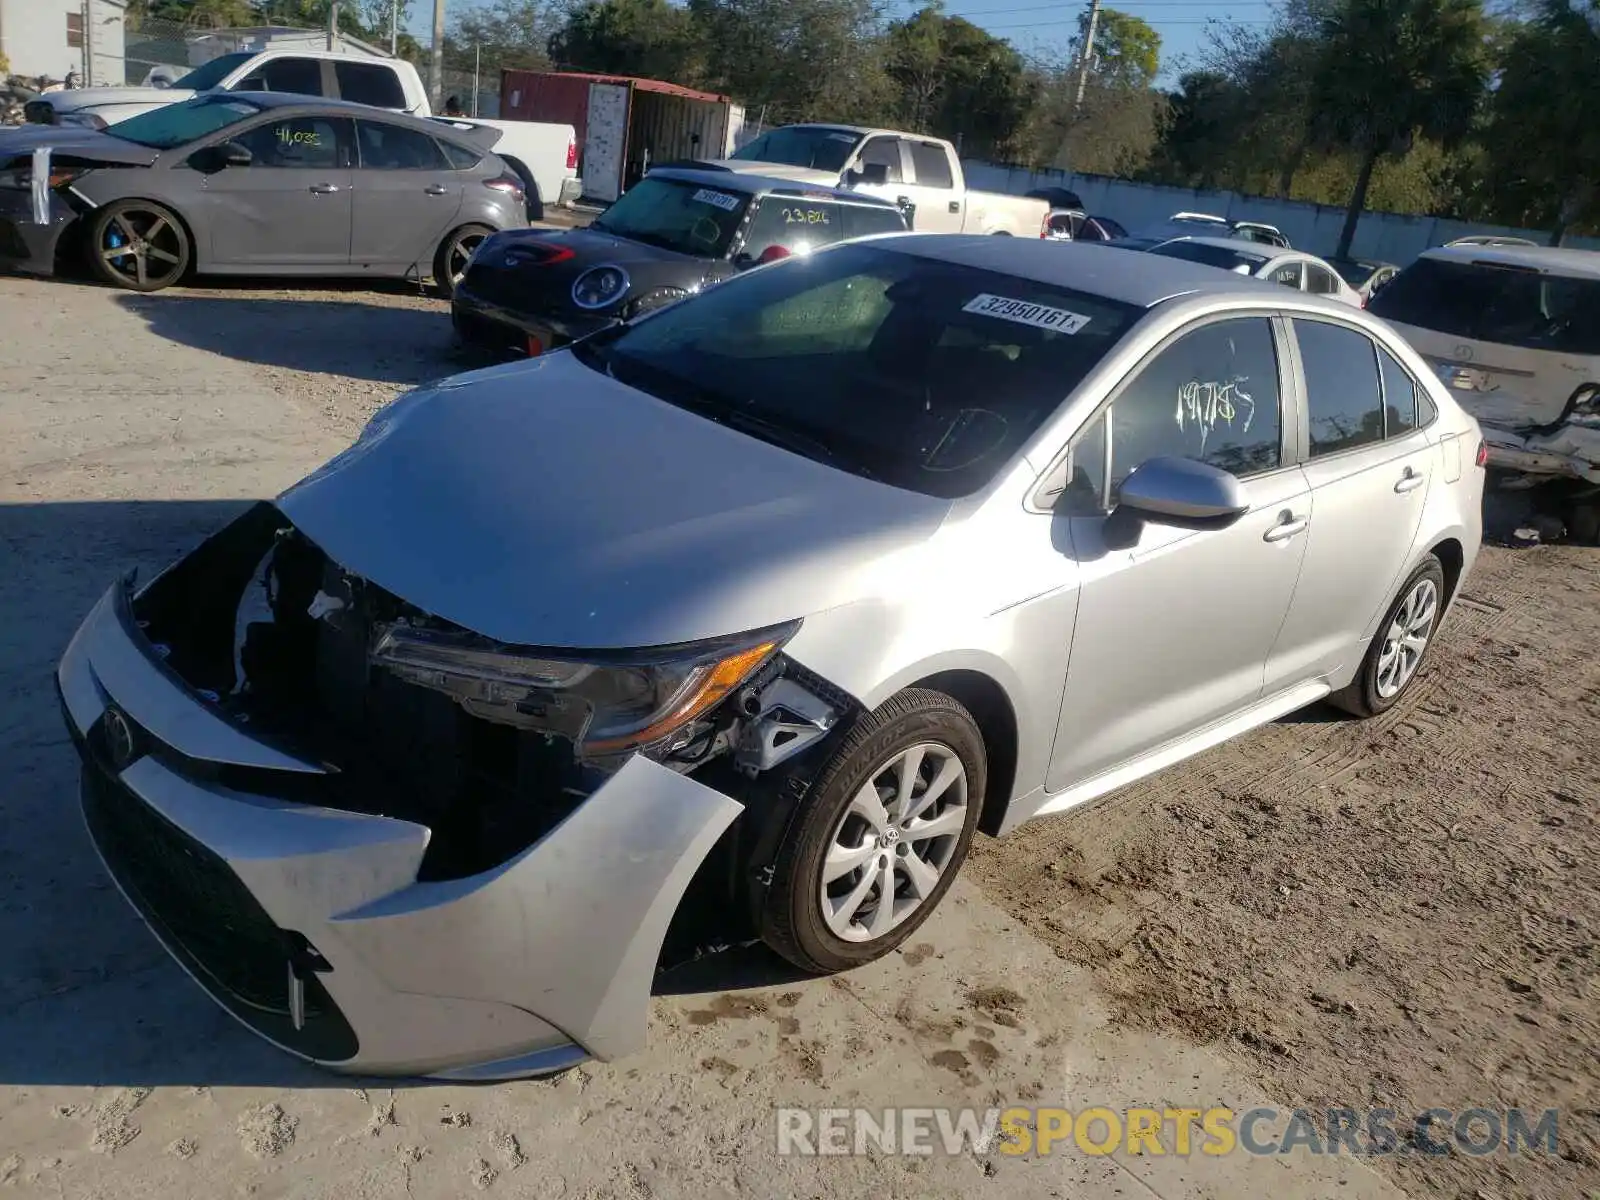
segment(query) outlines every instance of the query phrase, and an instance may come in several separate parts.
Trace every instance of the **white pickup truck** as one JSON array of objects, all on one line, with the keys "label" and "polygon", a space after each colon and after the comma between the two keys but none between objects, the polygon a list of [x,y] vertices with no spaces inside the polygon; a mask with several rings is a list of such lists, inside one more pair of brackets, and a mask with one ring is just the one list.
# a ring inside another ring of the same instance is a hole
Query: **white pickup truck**
[{"label": "white pickup truck", "polygon": [[760,174],[831,187],[843,187],[914,206],[913,225],[917,232],[993,234],[1037,238],[1046,236],[1049,205],[1045,200],[968,190],[954,146],[944,140],[906,132],[845,125],[804,124],[775,127],[753,139],[728,159],[717,160],[714,166],[744,173]]},{"label": "white pickup truck", "polygon": [[33,124],[80,125],[97,128],[211,91],[268,91],[337,98],[425,117],[431,115],[427,92],[415,67],[403,60],[335,52],[271,48],[222,54],[187,73],[168,87],[94,87],[45,93],[24,106],[25,119]]}]

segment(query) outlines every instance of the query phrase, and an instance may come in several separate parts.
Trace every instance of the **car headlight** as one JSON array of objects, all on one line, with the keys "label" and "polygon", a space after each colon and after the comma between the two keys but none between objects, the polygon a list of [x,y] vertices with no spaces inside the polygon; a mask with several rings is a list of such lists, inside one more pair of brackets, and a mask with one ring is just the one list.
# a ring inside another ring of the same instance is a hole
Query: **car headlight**
[{"label": "car headlight", "polygon": [[626,293],[630,285],[629,276],[619,265],[604,265],[590,269],[579,276],[572,285],[571,294],[574,304],[585,310],[594,310],[606,307],[616,302]]},{"label": "car headlight", "polygon": [[89,128],[95,130],[103,130],[107,128],[108,124],[105,119],[97,114],[72,112],[58,115],[57,123],[61,125],[72,125]]},{"label": "car headlight", "polygon": [[630,320],[649,312],[665,307],[687,297],[689,293],[687,289],[674,286],[660,286],[644,293],[629,302],[622,311],[623,319]]},{"label": "car headlight", "polygon": [[[0,189],[27,191],[31,189],[32,177],[32,166],[29,165],[0,172]],[[83,168],[68,168],[52,165],[49,181],[50,189],[56,189],[66,186],[85,173]]]},{"label": "car headlight", "polygon": [[439,630],[398,622],[380,629],[372,650],[371,661],[410,682],[452,695],[466,710],[489,720],[570,736],[585,758],[608,758],[638,750],[657,755],[681,748],[696,735],[695,724],[771,659],[800,626],[798,622],[734,637],[661,650],[564,658],[503,645],[470,633]]}]

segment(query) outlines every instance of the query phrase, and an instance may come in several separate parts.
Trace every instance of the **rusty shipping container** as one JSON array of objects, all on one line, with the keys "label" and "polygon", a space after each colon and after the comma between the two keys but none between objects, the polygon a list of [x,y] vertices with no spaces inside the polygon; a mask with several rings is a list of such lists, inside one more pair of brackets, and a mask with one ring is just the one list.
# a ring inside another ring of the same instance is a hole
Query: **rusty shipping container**
[{"label": "rusty shipping container", "polygon": [[653,165],[671,160],[727,158],[743,123],[744,110],[727,97],[653,79],[585,73],[508,70],[502,72],[501,109],[506,118],[571,124],[576,132],[585,197],[601,201],[612,201]]}]

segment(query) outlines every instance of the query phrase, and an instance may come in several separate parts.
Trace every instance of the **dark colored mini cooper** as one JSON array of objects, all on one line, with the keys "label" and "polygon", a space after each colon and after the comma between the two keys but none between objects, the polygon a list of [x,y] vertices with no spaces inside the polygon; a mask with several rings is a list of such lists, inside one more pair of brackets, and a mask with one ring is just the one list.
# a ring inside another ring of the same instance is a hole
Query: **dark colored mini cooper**
[{"label": "dark colored mini cooper", "polygon": [[852,192],[808,187],[777,178],[714,170],[656,168],[585,228],[566,230],[523,229],[501,233],[482,241],[453,297],[452,316],[456,331],[469,343],[537,354],[698,292],[746,268],[846,240],[909,230],[908,213],[888,201]]}]

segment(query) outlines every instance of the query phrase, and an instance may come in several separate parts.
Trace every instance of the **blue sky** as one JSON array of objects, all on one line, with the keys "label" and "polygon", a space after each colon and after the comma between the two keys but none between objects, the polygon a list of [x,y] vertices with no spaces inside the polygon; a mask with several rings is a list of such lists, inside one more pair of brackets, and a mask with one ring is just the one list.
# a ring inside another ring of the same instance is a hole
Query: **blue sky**
[{"label": "blue sky", "polygon": [[[1207,22],[1224,21],[1263,27],[1271,16],[1270,0],[1119,0],[1110,6],[1140,17],[1150,23],[1162,37],[1162,84],[1173,85],[1184,58],[1194,56],[1202,47]],[[1062,58],[1067,52],[1080,15],[1087,10],[1087,3],[1063,4],[1032,0],[946,0],[947,13],[965,18],[1013,44],[1021,53],[1049,58]],[[413,0],[410,27],[424,44],[431,35],[432,0]],[[891,0],[890,17],[906,16],[921,6],[919,0]],[[448,0],[448,13],[474,6],[482,0]]]}]

